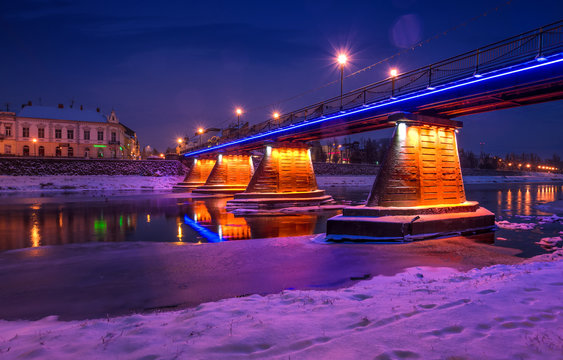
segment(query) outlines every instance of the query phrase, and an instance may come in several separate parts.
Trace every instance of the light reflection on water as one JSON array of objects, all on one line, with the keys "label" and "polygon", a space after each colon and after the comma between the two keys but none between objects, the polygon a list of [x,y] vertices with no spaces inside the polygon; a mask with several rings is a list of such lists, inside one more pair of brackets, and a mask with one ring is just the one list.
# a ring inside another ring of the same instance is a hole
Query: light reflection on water
[{"label": "light reflection on water", "polygon": [[[115,197],[103,197],[95,201],[82,195],[61,195],[47,201],[23,198],[12,204],[4,202],[0,207],[0,250],[88,242],[153,241],[187,243],[217,242],[259,238],[305,235],[325,232],[326,220],[339,212],[333,211],[322,213],[315,212],[288,216],[237,216],[224,210],[227,198],[196,200],[174,196],[142,193],[134,195]],[[562,198],[563,184],[483,184],[466,186],[467,198],[477,201],[503,219],[513,222],[522,222],[518,215],[533,216],[550,215],[534,208],[534,206]],[[562,225],[551,224],[530,232],[515,231],[500,229],[496,234],[510,239],[502,243],[497,241],[498,245],[524,249],[528,256],[542,251],[529,246],[530,238],[537,240],[543,236],[557,235]],[[338,200],[362,201],[368,196],[369,188],[331,187],[326,190]]]}]

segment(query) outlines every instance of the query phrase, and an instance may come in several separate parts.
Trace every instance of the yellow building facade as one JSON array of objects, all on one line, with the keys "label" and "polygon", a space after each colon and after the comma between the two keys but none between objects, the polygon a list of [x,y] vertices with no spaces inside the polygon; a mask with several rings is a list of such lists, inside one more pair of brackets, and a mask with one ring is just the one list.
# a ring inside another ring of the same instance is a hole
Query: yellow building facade
[{"label": "yellow building facade", "polygon": [[135,131],[120,123],[114,111],[107,115],[102,114],[99,110],[93,111],[80,108],[66,108],[62,105],[54,107],[27,105],[18,112],[0,112],[0,156],[15,156],[24,157],[28,156],[47,157],[137,159],[140,155],[138,142]]}]

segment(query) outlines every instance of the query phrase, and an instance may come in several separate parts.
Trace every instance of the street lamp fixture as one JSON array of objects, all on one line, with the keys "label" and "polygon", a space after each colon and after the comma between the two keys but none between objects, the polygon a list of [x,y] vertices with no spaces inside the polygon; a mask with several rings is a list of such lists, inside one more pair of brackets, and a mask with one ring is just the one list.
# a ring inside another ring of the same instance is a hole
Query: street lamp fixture
[{"label": "street lamp fixture", "polygon": [[392,85],[392,90],[391,97],[393,100],[394,96],[395,84],[395,80],[398,75],[398,70],[395,68],[394,68],[390,70],[390,74]]},{"label": "street lamp fixture", "polygon": [[200,142],[199,140],[200,144],[200,148],[202,144],[202,136],[204,133],[204,129],[200,127],[199,129],[198,127],[197,133],[199,134]]},{"label": "street lamp fixture", "polygon": [[37,156],[36,148],[37,138],[33,138],[32,140],[34,147],[34,156]]},{"label": "street lamp fixture", "polygon": [[235,112],[237,116],[237,134],[239,138],[240,136],[240,118],[243,112],[244,111],[240,108],[236,108]]},{"label": "street lamp fixture", "polygon": [[348,56],[344,53],[340,53],[337,57],[337,61],[340,67],[340,110],[344,109],[343,108],[343,103],[342,105],[343,97],[343,76],[344,68],[348,60]]},{"label": "street lamp fixture", "polygon": [[183,143],[183,139],[182,138],[178,138],[177,140],[178,144],[182,144]]}]

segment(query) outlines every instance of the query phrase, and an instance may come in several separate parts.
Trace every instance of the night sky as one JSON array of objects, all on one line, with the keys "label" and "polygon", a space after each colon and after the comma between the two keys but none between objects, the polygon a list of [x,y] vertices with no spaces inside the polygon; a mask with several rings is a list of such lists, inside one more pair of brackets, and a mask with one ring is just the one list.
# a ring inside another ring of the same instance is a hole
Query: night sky
[{"label": "night sky", "polygon": [[[400,0],[390,1],[110,1],[56,1],[2,0],[0,4],[1,78],[0,103],[4,110],[7,102],[13,111],[29,100],[45,105],[70,104],[71,100],[90,109],[100,106],[105,113],[115,109],[122,122],[137,131],[141,144],[164,150],[180,135],[192,136],[197,127],[224,127],[235,118],[233,111],[237,105],[249,111],[244,115],[251,123],[265,120],[273,109],[285,112],[339,93],[338,84],[290,101],[284,100],[339,78],[333,58],[340,48],[349,50],[351,57],[348,73],[369,65],[499,6],[498,10],[447,33],[424,46],[345,81],[345,91],[385,78],[391,66],[406,71],[557,21],[563,13],[563,1],[517,0],[510,2],[493,0],[447,1]],[[478,152],[481,142],[485,142],[485,151],[500,155],[509,152],[533,152],[549,157],[554,153],[563,154],[563,101],[549,103],[464,117],[465,125],[459,136],[460,147]],[[385,132],[363,136],[384,136]]]}]

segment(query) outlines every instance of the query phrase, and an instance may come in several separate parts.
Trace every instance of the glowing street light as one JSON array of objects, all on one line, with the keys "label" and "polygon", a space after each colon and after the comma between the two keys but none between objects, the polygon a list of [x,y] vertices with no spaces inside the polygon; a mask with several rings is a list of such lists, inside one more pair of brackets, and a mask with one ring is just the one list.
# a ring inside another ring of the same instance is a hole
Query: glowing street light
[{"label": "glowing street light", "polygon": [[37,138],[33,138],[32,140],[34,147],[34,156],[37,156],[36,149]]},{"label": "glowing street light", "polygon": [[392,83],[392,91],[391,98],[394,98],[395,80],[398,75],[398,71],[396,68],[392,68],[390,71],[390,75]]},{"label": "glowing street light", "polygon": [[[240,118],[243,113],[243,110],[240,108],[236,108],[235,112],[237,116],[237,130],[240,130]],[[240,136],[240,132],[238,135]]]},{"label": "glowing street light", "polygon": [[204,129],[200,127],[200,128],[197,129],[197,133],[199,134],[200,142],[200,148],[202,144],[202,136],[204,133]]},{"label": "glowing street light", "polygon": [[183,139],[182,138],[178,138],[177,140],[178,144],[182,144],[183,143]]},{"label": "glowing street light", "polygon": [[279,112],[275,111],[274,113],[273,111],[272,117],[274,121],[275,124],[278,124],[278,119],[279,121],[280,116]]},{"label": "glowing street light", "polygon": [[343,100],[343,76],[344,68],[348,60],[348,56],[344,53],[340,53],[337,57],[337,61],[340,66],[340,110],[342,110],[343,106],[342,102]]}]

